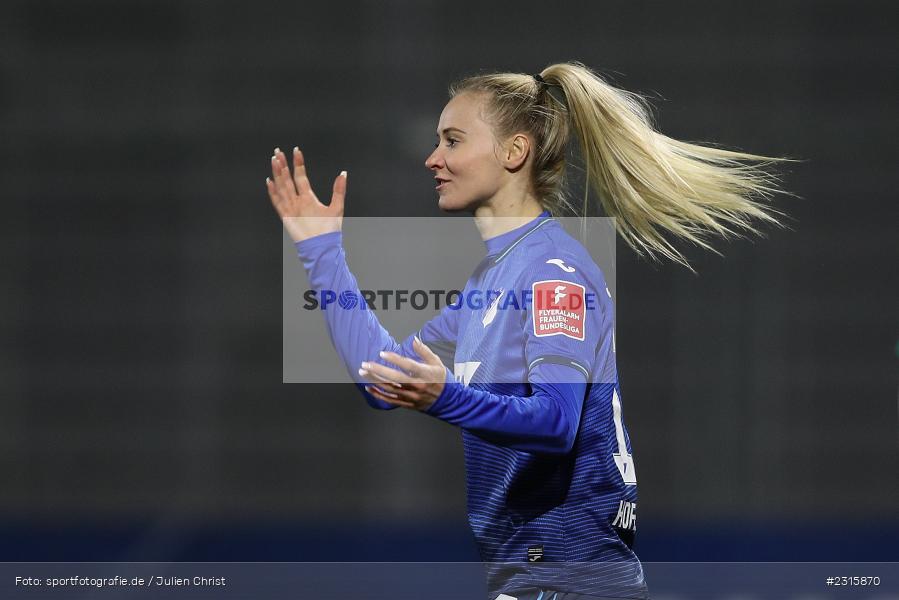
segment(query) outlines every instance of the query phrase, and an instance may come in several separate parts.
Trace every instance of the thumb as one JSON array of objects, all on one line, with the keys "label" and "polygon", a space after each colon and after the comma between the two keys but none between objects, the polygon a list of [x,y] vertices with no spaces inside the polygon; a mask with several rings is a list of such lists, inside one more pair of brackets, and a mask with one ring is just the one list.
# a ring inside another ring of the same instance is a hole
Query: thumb
[{"label": "thumb", "polygon": [[415,335],[413,341],[413,346],[417,353],[427,364],[444,366],[439,357]]},{"label": "thumb", "polygon": [[344,212],[344,202],[347,186],[347,171],[342,171],[335,180],[333,187],[332,196],[329,208],[337,212],[337,216],[342,216]]}]

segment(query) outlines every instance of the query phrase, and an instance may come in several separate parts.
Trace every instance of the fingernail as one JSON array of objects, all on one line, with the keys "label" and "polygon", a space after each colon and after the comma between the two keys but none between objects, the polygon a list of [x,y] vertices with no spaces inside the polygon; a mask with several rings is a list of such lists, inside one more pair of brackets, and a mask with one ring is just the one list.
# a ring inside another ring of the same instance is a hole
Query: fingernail
[{"label": "fingernail", "polygon": [[363,362],[362,361],[361,366],[364,369],[368,369],[370,366],[371,365],[367,362]]},{"label": "fingernail", "polygon": [[298,147],[295,146],[293,149],[294,153],[299,153],[299,151]]},{"label": "fingernail", "polygon": [[279,147],[276,147],[275,150],[275,154],[279,153],[280,152],[281,152]]},{"label": "fingernail", "polygon": [[361,376],[365,376],[367,373],[367,371],[363,369],[359,369],[358,372],[359,375]]},{"label": "fingernail", "polygon": [[379,355],[381,358],[385,358],[386,353],[383,351],[381,351],[380,350]]},{"label": "fingernail", "polygon": [[346,178],[347,176],[347,172],[348,171],[344,170],[342,172],[341,170],[340,176]]}]

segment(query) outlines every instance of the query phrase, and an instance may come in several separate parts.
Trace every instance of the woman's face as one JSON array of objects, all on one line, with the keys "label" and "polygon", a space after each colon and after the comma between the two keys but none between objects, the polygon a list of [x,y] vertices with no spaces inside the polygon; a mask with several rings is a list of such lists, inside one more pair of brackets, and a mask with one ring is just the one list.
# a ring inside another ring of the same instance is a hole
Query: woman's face
[{"label": "woman's face", "polygon": [[481,119],[482,96],[471,93],[462,93],[451,99],[444,109],[440,117],[437,130],[438,141],[435,149],[426,160],[426,167],[434,173],[439,196],[438,207],[446,211],[473,211],[493,196],[502,184],[505,171],[496,154],[496,142],[491,126]]}]

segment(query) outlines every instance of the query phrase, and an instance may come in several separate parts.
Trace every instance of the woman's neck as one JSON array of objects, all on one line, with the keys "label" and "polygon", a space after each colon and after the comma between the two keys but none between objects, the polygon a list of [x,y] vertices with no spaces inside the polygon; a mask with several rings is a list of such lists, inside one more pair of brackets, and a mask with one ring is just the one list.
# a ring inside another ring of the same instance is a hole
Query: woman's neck
[{"label": "woman's neck", "polygon": [[506,200],[496,197],[476,208],[474,212],[474,220],[482,239],[486,240],[503,234],[513,230],[538,217],[545,210],[533,195],[527,194],[522,202],[520,195],[517,200]]}]

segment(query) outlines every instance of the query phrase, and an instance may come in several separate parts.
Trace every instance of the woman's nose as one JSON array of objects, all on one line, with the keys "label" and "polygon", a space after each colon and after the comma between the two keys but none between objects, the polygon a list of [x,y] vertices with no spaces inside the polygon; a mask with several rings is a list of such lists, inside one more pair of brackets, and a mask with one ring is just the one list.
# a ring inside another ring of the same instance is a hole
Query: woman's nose
[{"label": "woman's nose", "polygon": [[435,149],[428,157],[425,162],[425,166],[429,169],[439,168],[441,159],[439,152],[439,148],[435,148]]}]

